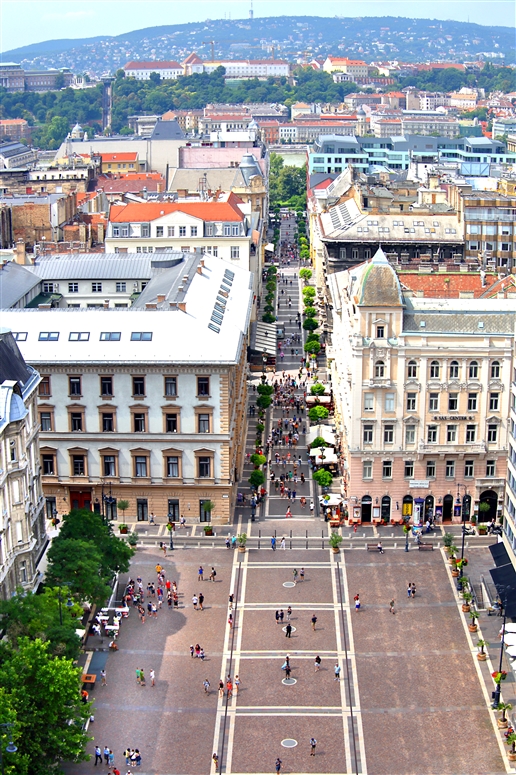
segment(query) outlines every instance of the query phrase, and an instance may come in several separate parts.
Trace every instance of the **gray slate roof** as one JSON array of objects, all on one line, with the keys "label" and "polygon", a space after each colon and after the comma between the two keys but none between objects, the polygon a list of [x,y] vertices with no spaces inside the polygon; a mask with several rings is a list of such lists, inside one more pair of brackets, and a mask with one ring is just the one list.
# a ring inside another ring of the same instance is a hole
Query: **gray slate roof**
[{"label": "gray slate roof", "polygon": [[16,303],[33,288],[38,285],[41,279],[32,267],[26,267],[11,261],[5,264],[0,273],[0,308],[4,309],[12,307]]},{"label": "gray slate roof", "polygon": [[403,317],[403,333],[415,332],[422,333],[459,333],[485,335],[490,334],[503,334],[514,335],[516,323],[516,308],[514,312],[507,311],[503,312],[490,312],[486,311],[469,313],[452,311],[437,311],[419,312],[405,311]]},{"label": "gray slate roof", "polygon": [[123,280],[139,278],[144,280],[150,278],[153,273],[153,267],[168,267],[173,262],[183,261],[184,254],[179,251],[169,251],[161,253],[142,254],[138,253],[119,254],[103,253],[92,253],[68,255],[53,255],[40,257],[31,269],[40,277],[45,280],[106,280],[110,279]]}]

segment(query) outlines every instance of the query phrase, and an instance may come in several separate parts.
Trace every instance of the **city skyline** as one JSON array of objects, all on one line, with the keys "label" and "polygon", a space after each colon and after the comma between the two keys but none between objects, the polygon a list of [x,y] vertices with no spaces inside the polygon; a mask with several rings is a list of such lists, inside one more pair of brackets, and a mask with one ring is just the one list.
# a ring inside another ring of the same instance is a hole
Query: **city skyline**
[{"label": "city skyline", "polygon": [[[219,3],[200,1],[193,8],[175,1],[151,0],[145,4],[145,17],[141,18],[141,5],[134,0],[124,0],[122,13],[122,0],[93,1],[79,9],[73,8],[64,0],[51,0],[44,5],[34,0],[3,0],[0,6],[0,49],[4,51],[53,39],[94,37],[100,35],[121,35],[130,31],[168,24],[181,24],[219,18],[247,19],[252,0],[225,0]],[[484,0],[474,3],[458,0],[454,2],[420,0],[417,5],[407,0],[375,0],[360,4],[361,17],[395,16],[467,22],[484,25],[511,26],[510,21],[514,21],[514,8],[512,0],[500,0],[487,4]],[[313,4],[305,0],[287,0],[279,6],[271,0],[253,0],[254,17],[294,15],[299,16],[314,15]],[[356,3],[323,0],[317,6],[317,16],[356,16]],[[19,24],[20,9],[23,9],[24,25]]]}]

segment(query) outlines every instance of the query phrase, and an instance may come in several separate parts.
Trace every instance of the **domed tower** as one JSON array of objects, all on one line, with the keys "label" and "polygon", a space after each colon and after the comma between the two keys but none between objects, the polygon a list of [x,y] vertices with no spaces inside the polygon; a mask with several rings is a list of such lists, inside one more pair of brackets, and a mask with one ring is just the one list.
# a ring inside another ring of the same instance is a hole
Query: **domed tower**
[{"label": "domed tower", "polygon": [[72,139],[82,140],[84,137],[84,132],[82,128],[79,123],[76,123],[76,124],[73,128],[70,135]]},{"label": "domed tower", "polygon": [[364,136],[367,132],[367,117],[365,112],[363,108],[359,108],[356,112],[357,120],[357,128],[356,132],[358,136]]}]

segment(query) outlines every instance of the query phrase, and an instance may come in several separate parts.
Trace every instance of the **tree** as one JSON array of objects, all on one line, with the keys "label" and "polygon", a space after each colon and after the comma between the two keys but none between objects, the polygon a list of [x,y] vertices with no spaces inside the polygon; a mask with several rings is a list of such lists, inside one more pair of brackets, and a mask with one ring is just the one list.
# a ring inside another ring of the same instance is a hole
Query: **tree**
[{"label": "tree", "polygon": [[[319,353],[321,346],[319,342],[315,341],[307,341],[304,346],[304,352],[315,355]],[[312,388],[316,386],[312,386]],[[323,391],[324,393],[324,388]]]},{"label": "tree", "polygon": [[326,390],[325,386],[321,383],[319,382],[315,382],[311,387],[310,391],[312,395],[319,396],[324,395]]},{"label": "tree", "polygon": [[266,457],[263,455],[257,453],[253,453],[255,454],[251,455],[250,461],[255,467],[255,469],[259,469],[259,467],[264,465],[266,461]]},{"label": "tree", "polygon": [[323,437],[319,436],[317,436],[310,445],[310,448],[313,449],[330,446]]},{"label": "tree", "polygon": [[307,317],[313,317],[317,314],[317,310],[315,307],[311,306],[306,306],[303,312],[303,314]]},{"label": "tree", "polygon": [[[312,272],[309,268],[304,268],[300,270],[299,274],[300,278],[304,280],[305,284],[306,285],[312,276]],[[305,238],[301,238],[300,240],[300,244],[306,244],[306,240]]]},{"label": "tree", "polygon": [[324,469],[319,469],[313,473],[312,478],[322,487],[329,487],[333,480],[332,474],[328,471]]},{"label": "tree", "polygon": [[257,387],[257,391],[259,395],[271,396],[274,391],[274,389],[272,385],[264,384],[259,384]]},{"label": "tree", "polygon": [[316,320],[313,318],[308,317],[310,318],[305,319],[303,323],[303,329],[312,331],[318,328],[318,324]]},{"label": "tree", "polygon": [[266,409],[271,405],[272,401],[271,397],[267,395],[260,395],[256,400],[256,405],[261,409]]},{"label": "tree", "polygon": [[152,84],[159,85],[161,82],[161,77],[159,73],[154,71],[150,73],[149,80]]},{"label": "tree", "polygon": [[252,487],[256,489],[264,484],[265,480],[265,476],[262,470],[253,470],[248,480]]},{"label": "tree", "polygon": [[312,423],[317,423],[321,420],[327,419],[329,412],[327,408],[320,405],[318,405],[311,408],[308,413],[309,418]]},{"label": "tree", "polygon": [[[89,738],[83,730],[84,724],[90,713],[90,704],[81,703],[80,686],[81,667],[73,667],[72,659],[54,658],[48,653],[48,646],[39,639],[31,641],[27,638],[20,640],[17,650],[13,650],[0,667],[0,685],[8,699],[9,707],[16,715],[15,729],[20,732],[15,741],[19,751],[10,760],[16,762],[16,769],[11,772],[22,773],[26,771],[32,775],[55,775],[56,767],[63,761],[78,762],[87,760],[85,748]],[[1,715],[3,720],[5,706],[0,699]]]}]

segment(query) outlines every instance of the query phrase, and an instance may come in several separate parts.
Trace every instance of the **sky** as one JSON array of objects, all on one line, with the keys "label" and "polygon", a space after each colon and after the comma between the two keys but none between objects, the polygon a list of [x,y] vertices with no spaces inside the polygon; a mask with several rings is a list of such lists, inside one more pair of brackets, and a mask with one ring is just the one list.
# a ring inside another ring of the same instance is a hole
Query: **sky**
[{"label": "sky", "polygon": [[[90,0],[83,2],[64,0],[0,0],[0,51],[5,51],[22,46],[53,39],[91,37],[101,35],[115,35],[157,25],[184,23],[225,17],[235,19],[248,17],[251,0],[198,0],[188,3],[182,0]],[[254,17],[282,15],[357,16],[382,16],[386,15],[464,21],[487,25],[515,26],[516,6],[513,0],[363,0],[350,2],[345,0],[283,0],[253,0]]]}]

